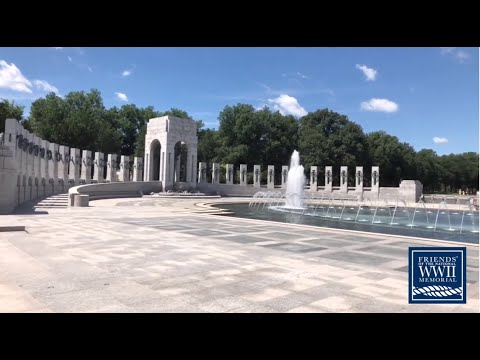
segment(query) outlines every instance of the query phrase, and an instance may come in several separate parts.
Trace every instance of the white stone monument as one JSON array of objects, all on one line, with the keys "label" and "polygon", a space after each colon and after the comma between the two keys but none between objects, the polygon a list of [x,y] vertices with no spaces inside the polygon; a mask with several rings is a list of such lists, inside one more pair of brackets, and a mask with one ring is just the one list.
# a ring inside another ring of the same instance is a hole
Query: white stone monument
[{"label": "white stone monument", "polygon": [[119,181],[123,182],[127,182],[129,181],[129,177],[130,169],[129,171],[130,165],[130,158],[131,157],[122,155],[121,157],[120,164],[120,174]]},{"label": "white stone monument", "polygon": [[117,167],[116,154],[108,154],[107,163],[106,182],[115,182],[116,180],[116,169]]},{"label": "white stone monument", "polygon": [[65,191],[68,186],[68,171],[70,160],[70,156],[69,147],[60,144],[59,148],[59,152],[55,154],[56,158],[58,162],[58,181],[60,186],[58,187],[59,191]]},{"label": "white stone monument", "polygon": [[330,193],[332,192],[333,188],[333,167],[331,166],[325,166],[325,184],[324,191]]},{"label": "white stone monument", "polygon": [[288,170],[289,172],[288,166],[284,165],[283,167],[282,165],[281,182],[281,186],[284,190],[286,188],[286,184],[288,180]]},{"label": "white stone monument", "polygon": [[93,181],[94,182],[99,183],[103,183],[104,181],[104,166],[105,168],[104,154],[101,152],[95,152],[94,166]]},{"label": "white stone monument", "polygon": [[317,192],[318,190],[318,185],[317,181],[318,177],[318,167],[316,166],[311,166],[310,169],[310,191],[313,192]]},{"label": "white stone monument", "polygon": [[261,165],[254,165],[254,171],[253,175],[254,187],[260,187],[261,185]]},{"label": "white stone monument", "polygon": [[372,166],[371,175],[371,193],[378,197],[380,186],[380,181],[379,183],[380,177],[379,166]]},{"label": "white stone monument", "polygon": [[267,188],[272,189],[276,188],[274,183],[275,179],[274,165],[268,165],[267,170]]},{"label": "white stone monument", "polygon": [[364,179],[363,167],[361,166],[357,166],[355,172],[355,192],[358,193],[363,193],[364,182],[363,178]]},{"label": "white stone monument", "polygon": [[[179,181],[180,169],[185,168],[185,176],[187,187],[196,188],[196,180],[195,178],[197,158],[197,125],[195,121],[167,115],[166,116],[150,119],[147,124],[147,130],[145,138],[145,181],[161,181],[164,190],[169,190],[174,188],[174,183]],[[206,173],[201,175],[201,169],[199,166],[199,182],[206,182]],[[178,151],[185,151],[183,161]],[[177,176],[175,180],[175,173]]]},{"label": "white stone monument", "polygon": [[247,164],[240,164],[239,171],[239,175],[240,185],[243,186],[247,186],[248,181],[247,172]]},{"label": "white stone monument", "polygon": [[349,192],[348,191],[348,167],[346,166],[341,166],[340,171],[340,192],[345,193]]},{"label": "white stone monument", "polygon": [[207,182],[207,175],[206,170],[207,172],[207,167],[205,162],[199,162],[198,165],[198,181],[199,183],[203,183]]},{"label": "white stone monument", "polygon": [[143,167],[143,158],[141,157],[134,157],[133,180],[134,181],[142,181]]},{"label": "white stone monument", "polygon": [[231,185],[235,184],[234,183],[234,165],[232,164],[226,164],[226,172],[225,176],[226,180],[226,184]]},{"label": "white stone monument", "polygon": [[86,184],[90,184],[92,179],[91,175],[92,161],[92,152],[88,150],[83,150],[82,152],[81,167],[81,174],[80,178],[83,183]]},{"label": "white stone monument", "polygon": [[220,164],[218,163],[213,163],[212,166],[212,184],[219,184],[220,182]]}]

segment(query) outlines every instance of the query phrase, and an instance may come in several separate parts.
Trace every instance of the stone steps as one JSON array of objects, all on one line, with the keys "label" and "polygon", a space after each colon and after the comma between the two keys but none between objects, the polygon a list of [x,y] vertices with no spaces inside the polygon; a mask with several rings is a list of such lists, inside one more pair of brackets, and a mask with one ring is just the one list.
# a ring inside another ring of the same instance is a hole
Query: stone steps
[{"label": "stone steps", "polygon": [[68,206],[68,195],[69,194],[65,193],[63,194],[59,194],[51,196],[41,201],[34,206],[35,210],[37,208],[67,208]]}]

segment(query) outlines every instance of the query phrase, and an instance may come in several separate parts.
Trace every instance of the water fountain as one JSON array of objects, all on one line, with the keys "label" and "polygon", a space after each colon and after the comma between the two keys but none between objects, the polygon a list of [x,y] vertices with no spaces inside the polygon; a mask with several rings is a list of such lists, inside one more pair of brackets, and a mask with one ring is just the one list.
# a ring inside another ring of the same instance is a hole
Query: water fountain
[{"label": "water fountain", "polygon": [[[299,153],[295,150],[292,155],[285,193],[275,191],[257,192],[251,200],[249,206],[252,210],[245,217],[250,217],[292,223],[300,223],[312,225],[402,235],[406,235],[447,240],[456,240],[478,244],[479,220],[479,213],[473,201],[464,205],[454,201],[452,209],[448,206],[445,198],[438,202],[438,198],[431,196],[430,201],[426,202],[424,197],[413,207],[400,198],[386,198],[379,200],[368,200],[360,201],[351,195],[332,192],[323,194],[304,191],[305,179],[304,168],[299,162]],[[230,205],[234,208],[228,208],[237,213],[243,211],[235,207],[240,205]],[[269,210],[267,215],[262,209]]]},{"label": "water fountain", "polygon": [[305,182],[304,167],[300,164],[300,160],[298,151],[294,150],[294,151],[291,157],[290,168],[288,172],[287,183],[287,190],[285,196],[286,199],[284,207],[288,209],[304,209],[304,188]]}]

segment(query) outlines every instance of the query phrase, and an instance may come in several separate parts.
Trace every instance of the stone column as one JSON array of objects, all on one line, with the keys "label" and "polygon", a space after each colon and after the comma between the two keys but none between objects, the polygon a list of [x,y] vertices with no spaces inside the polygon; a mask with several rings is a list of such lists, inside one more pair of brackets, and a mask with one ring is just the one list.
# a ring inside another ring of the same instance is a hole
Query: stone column
[{"label": "stone column", "polygon": [[107,163],[107,169],[106,178],[106,182],[115,182],[116,180],[116,154],[108,154]]},{"label": "stone column", "polygon": [[363,167],[361,166],[357,166],[355,172],[355,192],[359,193],[363,193],[364,182],[363,179]]},{"label": "stone column", "polygon": [[402,180],[399,186],[399,199],[404,200],[407,204],[412,205],[418,202],[423,191],[423,185],[420,181],[416,180]]},{"label": "stone column", "polygon": [[212,166],[212,184],[219,184],[220,182],[220,164],[218,163],[213,163]]},{"label": "stone column", "polygon": [[87,150],[83,150],[82,152],[81,169],[81,174],[80,179],[86,184],[90,184],[92,179],[91,175],[92,155],[91,151]]},{"label": "stone column", "polygon": [[47,193],[50,195],[56,192],[55,189],[59,187],[58,185],[59,173],[58,167],[60,162],[59,157],[60,154],[59,149],[59,145],[54,143],[49,143],[48,148],[46,153],[46,157],[49,177],[47,181],[48,183],[48,189]]},{"label": "stone column", "polygon": [[240,184],[240,185],[245,186],[247,186],[248,181],[247,180],[247,164],[240,164],[239,172]]},{"label": "stone column", "polygon": [[130,158],[131,157],[122,155],[121,157],[120,168],[120,174],[119,181],[124,182],[128,182],[129,180],[129,169],[130,165],[129,164]]},{"label": "stone column", "polygon": [[133,179],[133,181],[139,182],[137,181],[142,181],[143,166],[143,158],[141,157],[134,157]]},{"label": "stone column", "polygon": [[261,185],[261,165],[254,165],[254,171],[253,175],[254,187],[260,187]]},{"label": "stone column", "polygon": [[274,165],[268,165],[267,170],[267,188],[272,189],[276,188],[275,187],[275,178]]},{"label": "stone column", "polygon": [[26,152],[25,150],[26,158],[26,170],[25,172],[27,177],[26,182],[26,196],[25,200],[27,201],[33,199],[33,192],[32,179],[34,175],[33,172],[33,135],[27,131],[27,135],[26,137],[27,141]]},{"label": "stone column", "polygon": [[332,192],[333,182],[333,167],[331,166],[325,166],[325,186],[324,191],[330,193]]},{"label": "stone column", "polygon": [[226,184],[231,185],[235,184],[234,183],[233,178],[234,180],[234,165],[232,164],[226,164]]},{"label": "stone column", "polygon": [[71,148],[70,151],[70,156],[69,177],[69,185],[70,187],[74,186],[79,185],[80,173],[81,153],[80,149],[76,148]]},{"label": "stone column", "polygon": [[340,192],[345,193],[349,192],[348,191],[348,167],[346,166],[341,166],[340,171]]},{"label": "stone column", "polygon": [[66,190],[68,186],[68,171],[70,160],[70,156],[69,147],[63,145],[59,145],[59,152],[55,154],[56,160],[58,160],[58,191],[62,191],[62,192]]},{"label": "stone column", "polygon": [[40,168],[40,172],[39,176],[40,182],[40,189],[41,187],[40,195],[45,196],[49,194],[48,190],[49,184],[48,161],[46,155],[48,148],[49,142],[45,140],[41,140],[39,150]]},{"label": "stone column", "polygon": [[204,162],[199,162],[198,165],[198,182],[201,183],[205,183],[206,181],[206,163]]},{"label": "stone column", "polygon": [[281,186],[284,190],[286,187],[286,186],[288,179],[288,166],[282,166],[281,181]]},{"label": "stone column", "polygon": [[380,174],[379,167],[377,166],[372,166],[371,175],[371,193],[378,197],[380,185],[379,179],[380,181]]},{"label": "stone column", "polygon": [[318,191],[318,186],[317,182],[318,176],[318,167],[316,166],[311,166],[310,169],[310,191],[314,192]]},{"label": "stone column", "polygon": [[32,151],[33,159],[33,166],[34,178],[33,183],[34,185],[33,198],[37,198],[43,194],[43,188],[41,180],[41,171],[40,164],[41,160],[40,153],[40,147],[42,139],[35,135],[34,134],[33,141],[33,153]]},{"label": "stone column", "polygon": [[104,154],[101,152],[95,152],[94,167],[93,181],[92,182],[96,183],[100,183],[104,182],[104,165],[105,167]]}]

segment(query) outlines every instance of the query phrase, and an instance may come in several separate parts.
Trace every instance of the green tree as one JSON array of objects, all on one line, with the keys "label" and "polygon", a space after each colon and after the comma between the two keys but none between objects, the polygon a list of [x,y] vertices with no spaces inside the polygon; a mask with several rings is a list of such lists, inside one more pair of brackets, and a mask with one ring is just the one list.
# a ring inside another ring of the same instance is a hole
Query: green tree
[{"label": "green tree", "polygon": [[122,134],[115,126],[116,122],[110,123],[101,95],[98,90],[93,89],[87,93],[83,91],[70,92],[63,99],[51,92],[44,98],[39,99],[32,103],[31,112],[29,123],[35,133],[48,141],[67,145],[72,147],[94,151],[101,151],[105,153],[115,153],[120,151]]},{"label": "green tree", "polygon": [[[337,167],[341,165],[349,166],[351,168],[357,165],[367,164],[367,142],[366,137],[361,126],[349,120],[346,116],[327,109],[322,109],[308,114],[300,119],[298,147],[302,159],[308,172],[311,165],[317,165],[322,168],[326,165],[333,165]],[[350,182],[354,183],[354,172],[350,170]],[[339,181],[338,171],[334,170],[334,180]]]},{"label": "green tree", "polygon": [[6,99],[0,99],[0,133],[3,133],[5,130],[5,122],[7,118],[13,118],[20,122],[23,120],[23,115],[24,107],[17,104],[13,101],[10,101]]},{"label": "green tree", "polygon": [[369,166],[372,165],[380,166],[380,186],[398,186],[402,179],[415,179],[415,150],[409,144],[400,142],[397,137],[390,135],[383,131],[378,131],[367,134]]}]

